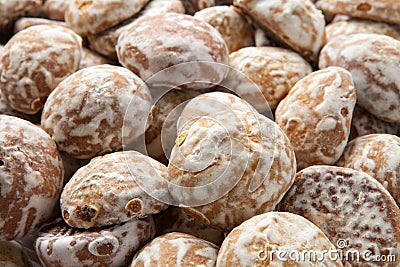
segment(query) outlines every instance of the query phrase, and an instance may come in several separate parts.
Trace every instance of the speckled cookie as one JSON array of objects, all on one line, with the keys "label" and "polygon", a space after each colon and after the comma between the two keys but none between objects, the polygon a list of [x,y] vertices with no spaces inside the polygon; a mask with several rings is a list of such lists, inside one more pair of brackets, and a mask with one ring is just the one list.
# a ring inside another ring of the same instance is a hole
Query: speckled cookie
[{"label": "speckled cookie", "polygon": [[59,195],[61,191],[63,179],[63,168],[60,155],[54,142],[40,127],[36,126],[29,122],[15,117],[4,115],[0,115],[0,240],[11,240],[23,237],[39,227],[53,216],[53,209],[57,204]]},{"label": "speckled cookie", "polygon": [[23,249],[21,245],[14,241],[0,241],[0,266],[7,267],[32,267],[32,264]]},{"label": "speckled cookie", "polygon": [[293,176],[296,171],[295,156],[288,139],[274,122],[263,116],[254,112],[246,110],[228,110],[202,117],[187,125],[181,129],[172,152],[168,169],[170,192],[177,205],[180,205],[189,216],[193,217],[201,222],[223,230],[229,230],[251,217],[258,214],[273,210],[293,182]]},{"label": "speckled cookie", "polygon": [[46,0],[43,6],[43,10],[46,16],[51,19],[54,20],[64,21],[65,10],[66,11],[68,7],[68,6],[72,0]]},{"label": "speckled cookie", "polygon": [[[144,133],[146,120],[151,106],[151,94],[140,78],[125,68],[108,65],[100,65],[83,69],[71,75],[60,83],[47,100],[43,110],[41,125],[57,143],[60,149],[75,157],[84,159],[122,149],[122,128],[124,127],[124,137],[126,141],[133,139]],[[136,107],[129,115],[130,120],[124,120],[125,113],[129,105]]]},{"label": "speckled cookie", "polygon": [[210,7],[215,6],[215,0],[181,0],[184,5],[186,14],[188,14],[192,15],[196,12],[203,9]]},{"label": "speckled cookie", "polygon": [[154,267],[177,266],[195,266],[214,267],[218,251],[218,247],[212,243],[184,233],[172,232],[174,233],[169,233],[154,239],[140,250],[135,256],[129,266],[132,267]]},{"label": "speckled cookie", "polygon": [[224,39],[227,45],[230,52],[234,52],[241,48],[250,46],[254,46],[253,30],[251,26],[247,21],[245,17],[242,15],[240,10],[232,6],[215,6],[207,8],[195,13],[194,17],[204,21],[208,23],[212,26],[217,29]]},{"label": "speckled cookie", "polygon": [[193,218],[188,216],[182,209],[178,207],[170,206],[168,209],[159,213],[154,215],[155,226],[157,235],[161,235],[172,232],[177,232],[186,233],[197,237],[213,243],[217,245],[220,245],[224,239],[225,236],[223,231],[213,228],[208,225],[203,224]]},{"label": "speckled cookie", "polygon": [[105,64],[109,64],[110,62],[111,61],[105,58],[86,48],[83,48],[82,53],[81,61],[80,62],[79,69],[87,68],[88,67],[100,65]]},{"label": "speckled cookie", "polygon": [[140,247],[153,238],[155,232],[153,218],[151,216],[141,220],[132,220],[126,223],[105,228],[96,228],[89,230],[82,230],[71,228],[66,225],[62,222],[54,223],[42,229],[36,241],[35,248],[41,262],[44,267],[101,267],[105,266],[114,267],[127,266],[134,254]]},{"label": "speckled cookie", "polygon": [[[155,196],[164,196],[168,195],[167,183],[163,182],[167,175],[167,167],[149,157],[134,151],[125,151],[123,152],[116,152],[92,159],[90,163],[79,169],[72,177],[64,188],[60,199],[62,215],[64,219],[70,226],[80,228],[102,227],[103,226],[117,224],[134,219],[143,218],[149,215],[154,214],[166,209],[168,205],[152,197]],[[155,189],[150,196],[139,185],[137,178],[146,183],[153,183]]]},{"label": "speckled cookie", "polygon": [[308,60],[313,62],[317,60],[319,51],[322,45],[324,38],[324,32],[325,22],[324,17],[321,11],[315,7],[313,3],[309,0],[284,0],[280,1],[258,0],[235,0],[233,4],[240,8],[262,27],[270,37],[282,44],[291,48],[298,52]]},{"label": "speckled cookie", "polygon": [[[230,66],[240,71],[256,84],[260,89],[271,109],[276,109],[277,105],[287,94],[297,81],[304,77],[312,72],[312,68],[308,62],[298,54],[290,50],[276,47],[247,47],[230,54]],[[242,89],[243,92],[242,97],[252,93]],[[238,79],[237,86],[238,90],[240,90],[241,82]],[[231,78],[235,78],[235,76],[228,76]]]},{"label": "speckled cookie", "polygon": [[337,166],[350,168],[367,173],[380,182],[392,195],[398,204],[400,204],[400,139],[398,136],[387,134],[372,134],[359,137],[348,143],[341,158],[337,163]]},{"label": "speckled cookie", "polygon": [[374,34],[364,34],[360,33],[346,36],[341,36],[333,39],[325,45],[320,54],[319,67],[324,68],[330,66],[341,66],[347,69],[352,75],[357,92],[357,103],[372,114],[381,119],[390,122],[400,122],[400,77],[398,74],[400,71],[400,66],[398,63],[400,59],[400,41],[386,35]]},{"label": "speckled cookie", "polygon": [[75,0],[70,2],[65,13],[65,20],[68,26],[70,27],[81,36],[98,33],[114,26],[138,13],[146,4],[150,0],[119,0],[115,1],[105,0]]},{"label": "speckled cookie", "polygon": [[[320,229],[308,220],[298,215],[284,212],[269,212],[251,218],[232,230],[225,239],[220,249],[218,254],[216,267],[241,267],[288,266],[343,266],[339,259],[331,258],[327,257],[322,260],[322,251],[326,251],[335,250],[334,246]],[[312,251],[317,252],[318,260],[306,259],[294,260],[293,256],[288,253],[293,251],[300,253],[304,251]],[[287,251],[284,255],[278,254],[281,251]]]},{"label": "speckled cookie", "polygon": [[15,34],[11,40],[6,45],[2,54],[0,68],[1,68],[0,87],[5,98],[12,108],[28,114],[34,114],[43,108],[44,103],[52,90],[66,77],[72,73],[78,68],[81,57],[82,39],[70,29],[64,27],[53,25],[36,25],[28,28]]},{"label": "speckled cookie", "polygon": [[350,132],[350,126],[353,112],[356,101],[356,94],[351,74],[345,69],[338,67],[330,67],[312,73],[297,82],[286,97],[280,102],[275,112],[276,122],[289,138],[296,154],[297,164],[299,170],[309,166],[319,164],[334,164],[340,157],[346,145]]},{"label": "speckled cookie", "polygon": [[[394,255],[398,261],[400,254],[400,210],[395,201],[386,189],[376,180],[367,174],[348,168],[325,166],[321,165],[307,168],[296,174],[295,182],[279,205],[278,210],[290,212],[301,215],[312,222],[321,229],[332,242],[342,247],[342,252],[357,250],[362,255],[367,255],[371,258],[378,255]],[[399,266],[394,262],[366,262],[360,255],[360,261],[348,257],[347,263],[351,266]]]},{"label": "speckled cookie", "polygon": [[66,23],[61,21],[50,20],[48,19],[42,18],[26,17],[22,17],[15,22],[14,27],[14,32],[16,33],[23,30],[28,28],[32,26],[39,25],[56,25],[60,26],[67,27]]},{"label": "speckled cookie", "polygon": [[391,23],[400,24],[400,18],[399,14],[400,10],[400,6],[397,0],[319,0],[316,4],[318,8],[326,12],[333,14],[341,14],[348,15],[352,17],[356,17]]},{"label": "speckled cookie", "polygon": [[221,68],[218,64],[210,65],[195,62],[202,61],[226,64],[228,63],[228,51],[225,42],[217,30],[208,24],[202,21],[187,15],[174,13],[165,13],[167,14],[142,16],[130,25],[119,37],[117,47],[117,53],[119,61],[122,65],[136,73],[145,81],[153,75],[169,67],[182,63],[192,62],[189,66],[179,69],[172,68],[172,73],[165,75],[168,82],[173,83],[183,79],[188,82],[187,87],[196,87],[196,81],[202,81],[217,84],[225,77],[227,71],[226,68]]}]

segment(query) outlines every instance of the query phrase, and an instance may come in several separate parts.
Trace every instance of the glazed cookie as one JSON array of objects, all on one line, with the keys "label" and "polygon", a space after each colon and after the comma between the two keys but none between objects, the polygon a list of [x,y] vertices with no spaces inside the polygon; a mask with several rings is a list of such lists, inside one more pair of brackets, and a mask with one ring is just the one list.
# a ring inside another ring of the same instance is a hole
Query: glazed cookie
[{"label": "glazed cookie", "polygon": [[244,110],[229,110],[201,117],[181,129],[172,152],[168,169],[168,176],[171,195],[178,205],[182,207],[187,214],[203,223],[224,230],[229,230],[251,217],[258,214],[273,210],[293,182],[293,177],[296,170],[295,157],[288,139],[273,121],[255,112]]},{"label": "glazed cookie", "polygon": [[257,0],[235,0],[234,4],[240,8],[254,20],[273,39],[284,45],[289,47],[298,52],[308,60],[314,62],[317,60],[319,51],[324,40],[324,33],[325,21],[322,12],[316,8],[310,0],[287,0],[279,1]]},{"label": "glazed cookie", "polygon": [[207,8],[195,13],[194,17],[204,21],[208,23],[212,26],[217,29],[224,39],[227,45],[230,52],[233,52],[241,48],[250,46],[254,46],[253,30],[251,26],[247,21],[245,17],[241,14],[240,10],[232,6],[216,6]]},{"label": "glazed cookie", "polygon": [[400,133],[400,123],[389,123],[381,120],[377,118],[368,112],[364,109],[356,105],[354,110],[353,115],[351,126],[350,139],[353,139],[359,136],[362,136],[370,134],[396,134]]},{"label": "glazed cookie", "polygon": [[105,64],[109,64],[110,62],[109,60],[97,54],[86,48],[83,48],[82,53],[82,57],[80,62],[79,69],[87,68],[88,67],[100,65]]},{"label": "glazed cookie", "polygon": [[327,25],[325,29],[326,35],[326,41],[328,42],[338,36],[354,34],[359,33],[369,33],[382,34],[387,35],[396,39],[400,39],[400,34],[396,31],[388,24],[381,22],[377,22],[368,20],[350,19],[351,20],[340,21]]},{"label": "glazed cookie", "polygon": [[49,19],[55,20],[64,21],[65,10],[66,11],[68,7],[68,6],[72,0],[46,0],[43,6],[44,12]]},{"label": "glazed cookie", "polygon": [[400,210],[395,201],[386,189],[376,180],[367,174],[348,168],[325,166],[321,165],[307,168],[296,174],[295,182],[279,205],[278,210],[290,212],[301,215],[312,222],[322,230],[332,242],[341,248],[343,252],[357,250],[361,256],[359,260],[349,257],[347,263],[351,266],[399,266],[394,262],[375,262],[370,260],[379,255],[394,255],[398,260],[400,255]]},{"label": "glazed cookie", "polygon": [[[71,75],[59,84],[49,97],[43,110],[41,125],[57,143],[60,149],[75,157],[84,159],[122,149],[122,129],[124,126],[124,140],[127,141],[135,138],[144,133],[146,120],[145,114],[149,113],[151,105],[151,94],[140,78],[125,68],[108,65],[100,65],[83,69]],[[136,108],[129,115],[124,125],[124,116],[129,104]]]},{"label": "glazed cookie", "polygon": [[154,215],[154,219],[156,228],[156,234],[161,235],[172,232],[177,232],[186,233],[197,237],[213,243],[217,245],[220,245],[224,239],[224,232],[220,230],[212,228],[208,225],[203,224],[191,217],[184,213],[182,209],[178,207],[170,206],[168,209],[159,213]]},{"label": "glazed cookie", "polygon": [[373,134],[359,137],[348,143],[340,160],[336,163],[339,166],[350,168],[367,173],[380,182],[391,194],[398,204],[400,204],[400,153],[400,139],[398,136],[386,134]]},{"label": "glazed cookie", "polygon": [[319,164],[334,164],[340,157],[346,145],[350,132],[350,126],[353,112],[356,101],[356,94],[351,75],[347,70],[339,67],[330,67],[312,73],[297,82],[286,97],[279,104],[275,112],[276,122],[286,134],[290,140],[296,154],[297,164],[299,170],[309,166]]},{"label": "glazed cookie", "polygon": [[[298,215],[284,212],[268,212],[251,218],[232,230],[225,239],[220,249],[218,254],[216,267],[243,267],[282,266],[343,266],[339,259],[326,258],[322,260],[323,251],[335,250],[334,246],[320,229],[308,220]],[[297,261],[293,259],[293,255],[288,254],[293,251],[299,252],[308,251],[312,251],[317,252],[318,259],[307,258],[304,253],[304,258]]]},{"label": "glazed cookie", "polygon": [[135,256],[131,262],[130,267],[154,267],[177,266],[195,266],[214,267],[218,251],[218,247],[212,243],[184,233],[172,232],[174,233],[169,233],[154,239],[140,250]]},{"label": "glazed cookie", "polygon": [[320,54],[319,67],[324,68],[330,66],[341,66],[347,69],[352,75],[357,92],[357,103],[372,114],[381,119],[390,122],[400,122],[400,76],[396,74],[400,73],[400,66],[398,63],[400,59],[400,41],[386,35],[374,34],[364,34],[360,33],[346,36],[342,36],[335,38],[326,44]]},{"label": "glazed cookie", "polygon": [[53,214],[53,208],[57,205],[59,194],[61,193],[63,178],[63,168],[61,159],[55,143],[43,130],[29,122],[15,117],[4,115],[0,115],[0,240],[11,240],[23,237],[42,225],[45,222],[50,219]]},{"label": "glazed cookie", "polygon": [[114,26],[138,13],[146,4],[150,0],[120,0],[118,1],[102,0],[89,1],[85,0],[75,0],[70,2],[65,13],[65,20],[68,26],[70,27],[81,36],[98,33]]},{"label": "glazed cookie", "polygon": [[1,69],[0,86],[5,99],[9,103],[12,108],[27,114],[34,114],[41,110],[47,97],[56,86],[66,77],[72,73],[78,68],[81,57],[82,45],[81,46],[82,39],[70,29],[64,27],[53,25],[36,25],[28,28],[15,34],[11,40],[5,46],[2,54],[0,67]]},{"label": "glazed cookie", "polygon": [[62,222],[54,223],[42,229],[36,241],[35,248],[41,262],[44,267],[99,267],[104,266],[115,267],[126,266],[132,258],[136,250],[153,238],[155,233],[153,218],[151,216],[141,220],[132,220],[126,223],[105,228],[86,230],[82,230],[70,228]]},{"label": "glazed cookie", "polygon": [[396,24],[400,24],[400,18],[399,14],[400,10],[400,6],[397,0],[319,0],[316,4],[318,8],[322,10],[331,14],[341,14],[348,15],[352,17],[356,17],[368,19]]},{"label": "glazed cookie", "polygon": [[14,241],[0,241],[0,266],[9,267],[32,267],[32,264],[28,257],[24,251],[21,245]]},{"label": "glazed cookie", "polygon": [[[72,177],[63,190],[60,201],[63,218],[70,226],[80,228],[102,227],[103,226],[117,224],[134,219],[142,218],[159,212],[166,209],[168,205],[157,200],[153,196],[159,197],[168,196],[168,191],[167,184],[163,182],[167,175],[167,167],[156,161],[146,156],[134,151],[125,151],[123,152],[116,152],[92,159],[89,164],[79,169]],[[142,189],[137,181],[138,179],[143,182],[148,183],[152,183],[155,190],[149,195]]]},{"label": "glazed cookie", "polygon": [[145,15],[156,15],[170,12],[173,13],[184,13],[185,10],[181,1],[179,0],[152,0],[143,8],[141,12],[134,17],[124,22],[109,29],[94,35],[87,36],[90,48],[98,53],[111,59],[117,59],[116,48],[115,49],[119,35],[129,27],[131,23],[139,17]]},{"label": "glazed cookie", "polygon": [[56,25],[60,26],[67,27],[66,23],[61,21],[50,20],[48,19],[42,18],[26,17],[22,17],[15,22],[14,27],[14,32],[16,33],[28,28],[32,26],[39,25]]},{"label": "glazed cookie", "polygon": [[187,15],[188,14],[192,15],[196,12],[209,7],[215,6],[215,0],[181,0],[184,5],[184,7]]},{"label": "glazed cookie", "polygon": [[[298,54],[290,50],[276,47],[247,47],[230,54],[230,65],[237,70],[240,71],[256,84],[260,89],[271,109],[275,109],[280,101],[286,96],[289,91],[295,84],[299,80],[312,72],[310,64]],[[241,83],[238,79],[236,88],[242,93],[241,96],[244,97],[250,93],[245,89],[241,89]],[[234,79],[238,76],[229,76],[230,79]]]},{"label": "glazed cookie", "polygon": [[[229,60],[227,46],[218,31],[208,24],[190,16],[182,14],[172,13],[157,15],[150,15],[141,17],[131,24],[129,28],[122,33],[119,37],[117,47],[118,58],[120,63],[140,76],[145,81],[155,74],[169,67],[182,63],[189,63],[191,64],[179,69],[174,68],[170,68],[171,73],[167,72],[164,75],[165,80],[157,81],[161,83],[171,83],[177,85],[181,84],[177,81],[187,82],[187,87],[193,88],[197,88],[196,81],[202,81],[217,84],[225,77],[227,70],[218,64],[211,64],[216,63],[227,64]],[[197,62],[199,61],[205,61],[205,63]]]}]

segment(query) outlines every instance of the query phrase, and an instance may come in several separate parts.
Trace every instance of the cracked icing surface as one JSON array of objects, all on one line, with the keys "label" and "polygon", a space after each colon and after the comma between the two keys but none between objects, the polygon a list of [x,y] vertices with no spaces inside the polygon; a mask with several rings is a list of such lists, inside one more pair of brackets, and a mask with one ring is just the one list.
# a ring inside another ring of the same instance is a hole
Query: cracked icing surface
[{"label": "cracked icing surface", "polygon": [[[284,263],[280,262],[276,254],[264,260],[260,259],[260,251],[263,251],[262,256],[273,251],[296,251],[300,252],[305,251],[325,251],[336,249],[323,232],[314,224],[302,217],[294,214],[283,212],[269,212],[264,214],[253,217],[232,230],[225,239],[218,254],[216,267],[226,267],[230,266],[241,267],[254,266],[252,267],[275,266],[300,266],[304,267],[311,266],[343,266],[339,260],[334,260],[327,258],[323,262],[301,261],[293,262],[286,254],[288,261]],[[266,248],[270,249],[267,252]]]},{"label": "cracked icing surface", "polygon": [[212,243],[184,233],[173,232],[157,237],[139,251],[135,256],[130,265],[130,267],[140,266],[145,267],[160,267],[171,266],[182,267],[191,266],[214,267],[218,251],[218,247]]},{"label": "cracked icing surface", "polygon": [[15,117],[4,115],[0,115],[0,159],[2,163],[0,167],[0,238],[3,240],[10,240],[20,238],[28,234],[48,220],[53,214],[53,209],[57,204],[63,181],[63,168],[60,155],[54,142],[42,129],[24,120]]},{"label": "cracked icing surface", "polygon": [[[42,116],[42,126],[52,137],[57,143],[60,149],[77,158],[89,158],[94,156],[108,153],[122,148],[122,129],[124,125],[124,140],[132,140],[142,134],[147,117],[142,114],[148,114],[151,104],[151,94],[140,78],[125,68],[108,65],[100,65],[86,68],[74,73],[59,84],[49,97],[45,105]],[[131,102],[131,107],[129,117],[124,121],[125,112]]]},{"label": "cracked icing surface", "polygon": [[15,34],[5,46],[2,54],[0,67],[1,71],[0,84],[3,95],[12,108],[28,114],[34,114],[41,110],[47,97],[56,86],[66,77],[72,73],[78,68],[81,57],[82,39],[70,29],[64,27],[53,25],[36,25],[28,28]]},{"label": "cracked icing surface", "polygon": [[381,119],[390,122],[400,122],[400,77],[398,74],[400,71],[400,66],[398,63],[400,59],[400,41],[385,35],[375,34],[365,34],[362,33],[338,37],[332,40],[321,50],[319,64],[320,69],[330,66],[341,66],[347,69],[352,75],[357,92],[357,103],[372,114]]},{"label": "cracked icing surface", "polygon": [[[327,166],[320,165],[307,168],[296,174],[295,183],[278,206],[278,210],[290,212],[300,215],[308,219],[320,228],[334,244],[340,239],[347,240],[349,244],[346,249],[355,249],[361,252],[368,250],[374,255],[395,255],[397,260],[400,255],[400,211],[395,201],[386,189],[377,181],[366,173],[347,168]],[[396,263],[380,262],[370,262],[366,265],[366,261],[350,262],[351,266],[397,266]]]},{"label": "cracked icing surface", "polygon": [[74,267],[78,266],[85,267],[99,267],[106,266],[115,267],[126,266],[132,258],[136,250],[153,238],[155,233],[153,218],[151,216],[145,219],[133,220],[122,224],[104,228],[95,228],[87,230],[82,230],[71,228],[66,225],[62,222],[54,223],[42,229],[36,241],[35,246],[36,251],[41,262],[46,267]]},{"label": "cracked icing surface", "polygon": [[[94,158],[89,163],[78,170],[72,177],[63,189],[60,200],[63,217],[68,224],[73,227],[83,228],[98,227],[116,224],[139,218],[143,218],[149,215],[157,213],[167,208],[168,205],[155,199],[152,196],[161,196],[168,195],[168,191],[167,184],[162,182],[167,176],[167,167],[149,157],[134,151],[125,151],[123,152],[117,152]],[[147,184],[151,184],[154,189],[151,197],[138,185],[136,178]]]},{"label": "cracked icing surface", "polygon": [[350,168],[367,173],[380,182],[392,195],[396,201],[396,202],[400,204],[400,153],[400,138],[394,135],[384,134],[370,134],[372,135],[361,136],[348,143],[341,158],[337,163],[338,166]]},{"label": "cracked icing surface", "polygon": [[[119,37],[117,47],[117,53],[119,61],[122,65],[138,74],[144,80],[146,80],[163,69],[182,63],[196,61],[201,61],[228,64],[228,52],[226,44],[218,31],[208,24],[202,21],[187,15],[174,13],[165,13],[167,14],[143,16],[132,23]],[[202,81],[218,83],[225,77],[226,69],[218,66],[196,63],[192,62],[190,66],[168,76],[170,82],[184,78],[189,82],[193,82],[199,79]]]},{"label": "cracked icing surface", "polygon": [[340,157],[346,145],[350,132],[350,125],[354,107],[356,102],[356,94],[351,75],[347,70],[339,67],[330,67],[312,73],[300,80],[290,91],[286,98],[281,101],[275,112],[276,122],[287,135],[295,151],[298,167],[300,169],[316,164],[334,164]]},{"label": "cracked icing surface", "polygon": [[112,27],[138,13],[145,5],[150,0],[72,0],[65,13],[65,20],[68,26],[72,28],[76,32],[82,36],[85,36],[89,34],[95,34]]},{"label": "cracked icing surface", "polygon": [[309,61],[316,61],[320,49],[323,42],[325,22],[324,17],[321,11],[315,7],[311,1],[307,0],[235,0],[234,5],[239,7],[247,14],[253,18],[266,32],[271,37],[300,53]]}]

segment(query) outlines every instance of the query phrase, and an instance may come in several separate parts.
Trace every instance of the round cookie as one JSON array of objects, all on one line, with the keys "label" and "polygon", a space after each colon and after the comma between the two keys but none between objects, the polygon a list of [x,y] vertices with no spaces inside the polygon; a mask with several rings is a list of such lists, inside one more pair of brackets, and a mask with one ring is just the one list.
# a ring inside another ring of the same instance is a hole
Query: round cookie
[{"label": "round cookie", "polygon": [[[74,73],[60,83],[47,100],[43,111],[41,124],[43,129],[48,132],[57,143],[60,150],[66,152],[72,156],[83,159],[112,152],[122,148],[122,129],[124,125],[124,140],[132,140],[145,132],[146,114],[149,113],[152,99],[149,91],[140,78],[125,68],[108,65],[99,65],[86,68]],[[124,121],[125,112],[130,104],[135,108]]]},{"label": "round cookie", "polygon": [[56,21],[43,18],[23,17],[22,17],[15,22],[14,27],[14,32],[16,33],[28,28],[32,26],[39,25],[56,25],[64,27],[67,27],[66,23],[61,21]]},{"label": "round cookie", "polygon": [[[222,244],[218,254],[216,267],[243,267],[282,266],[343,266],[339,259],[326,257],[322,259],[322,251],[331,251],[336,250],[334,246],[320,229],[308,220],[298,215],[284,212],[268,212],[251,218],[235,228],[229,233]],[[306,254],[299,261],[293,260],[293,251],[300,255],[302,252],[312,251],[317,252],[318,259],[307,258]],[[281,251],[287,251],[283,256]]]},{"label": "round cookie", "polygon": [[235,0],[234,5],[242,9],[244,13],[248,14],[271,38],[284,45],[289,47],[298,52],[309,61],[314,62],[318,59],[318,54],[324,39],[324,34],[325,22],[324,17],[321,11],[315,7],[313,3],[309,0],[287,0],[279,1],[257,0]]},{"label": "round cookie", "polygon": [[0,28],[8,24],[13,22],[16,18],[24,16],[33,16],[39,14],[43,1],[43,0],[0,0]]},{"label": "round cookie", "polygon": [[[397,266],[396,262],[379,262],[367,261],[374,258],[372,257],[394,255],[398,260],[400,255],[400,210],[392,196],[379,182],[367,174],[348,168],[325,166],[311,166],[296,174],[295,183],[282,200],[277,209],[281,211],[291,212],[302,216],[311,221],[323,231],[329,239],[341,249],[343,253],[353,250],[357,250],[360,256],[360,262],[355,258],[343,258],[352,266]],[[364,261],[363,255],[367,256]]]},{"label": "round cookie", "polygon": [[400,204],[400,152],[400,137],[388,134],[372,134],[359,137],[348,143],[344,151],[342,156],[336,165],[343,167],[350,168],[367,173],[380,182],[391,194],[398,204]]},{"label": "round cookie", "polygon": [[48,18],[53,20],[64,21],[65,17],[64,19],[65,11],[67,10],[68,6],[72,0],[46,0],[43,6],[43,10],[45,14]]},{"label": "round cookie", "polygon": [[247,21],[245,17],[241,14],[240,10],[232,6],[215,6],[207,8],[195,13],[194,17],[204,21],[208,23],[212,26],[217,29],[224,39],[227,45],[229,52],[233,52],[238,50],[243,47],[254,46],[253,30],[251,26]]},{"label": "round cookie", "polygon": [[81,46],[82,39],[70,29],[64,27],[53,25],[36,25],[28,28],[15,34],[5,46],[2,54],[0,66],[1,70],[0,87],[5,98],[12,108],[27,114],[34,114],[41,110],[47,97],[56,86],[65,78],[72,73],[78,68],[81,57],[82,45]]},{"label": "round cookie", "polygon": [[[237,70],[242,72],[259,87],[261,91],[268,103],[271,109],[275,109],[280,101],[286,96],[289,91],[295,84],[299,80],[312,72],[312,69],[309,63],[298,54],[290,50],[276,47],[247,47],[230,54],[230,65]],[[245,97],[247,93],[245,89],[241,90],[241,91],[245,92],[240,96]],[[241,84],[240,79],[237,83],[237,88],[240,88]],[[228,76],[233,79],[237,76]]]},{"label": "round cookie", "polygon": [[350,126],[353,112],[356,101],[356,94],[351,75],[347,70],[339,67],[330,67],[312,73],[297,82],[286,97],[280,102],[275,112],[276,122],[286,134],[290,140],[296,154],[298,170],[316,164],[334,164],[340,157],[346,145],[350,132]]},{"label": "round cookie", "polygon": [[61,192],[63,180],[63,168],[61,159],[55,143],[40,127],[36,126],[29,122],[15,117],[4,115],[0,115],[0,240],[11,240],[20,238],[28,234],[39,227],[53,216],[53,208],[57,205],[59,195]]},{"label": "round cookie", "polygon": [[356,17],[368,19],[396,24],[400,24],[400,18],[399,14],[400,10],[400,6],[397,0],[319,0],[316,4],[318,8],[319,8],[325,12],[332,14],[341,14],[348,15],[352,17]]},{"label": "round cookie", "polygon": [[[123,152],[116,152],[92,159],[88,164],[78,170],[72,177],[63,189],[60,200],[62,215],[67,224],[73,227],[82,228],[100,227],[108,225],[118,224],[124,222],[134,219],[142,218],[159,212],[166,209],[168,205],[153,198],[168,195],[168,191],[167,184],[161,182],[167,177],[167,167],[151,158],[134,151],[125,151]],[[154,190],[149,196],[141,187],[137,180],[140,180],[146,183],[153,183]]]},{"label": "round cookie", "polygon": [[400,122],[400,76],[396,74],[400,73],[400,66],[398,63],[400,59],[400,41],[388,36],[379,34],[365,34],[361,33],[336,37],[325,45],[320,54],[319,67],[324,68],[330,66],[341,66],[347,69],[352,75],[357,92],[357,103],[369,112],[382,120],[390,122]]},{"label": "round cookie", "polygon": [[[198,88],[196,82],[201,81],[207,83],[217,84],[225,77],[227,70],[216,63],[228,64],[228,51],[225,42],[217,30],[208,24],[190,16],[182,14],[172,13],[165,13],[167,14],[143,16],[132,23],[119,37],[117,47],[117,53],[119,61],[122,65],[136,73],[145,81],[155,74],[167,68],[169,68],[170,74],[167,70],[164,74],[167,83],[173,83],[175,87],[181,85],[179,81],[187,82],[187,88]],[[176,66],[181,63],[189,63],[181,68],[170,68],[168,67]]]},{"label": "round cookie", "polygon": [[84,0],[75,0],[70,2],[65,12],[65,20],[68,26],[80,35],[85,36],[91,34],[95,34],[114,26],[138,13],[146,4],[150,0],[127,0],[121,1],[99,0],[90,1]]},{"label": "round cookie", "polygon": [[104,266],[115,267],[126,266],[132,258],[136,250],[153,238],[155,233],[153,218],[151,216],[141,220],[132,220],[123,224],[113,226],[104,228],[95,228],[91,230],[82,230],[71,228],[61,222],[54,223],[42,229],[36,241],[35,246],[36,252],[41,262],[44,267],[99,267]]},{"label": "round cookie", "polygon": [[154,267],[177,266],[195,266],[214,267],[218,251],[218,247],[212,243],[184,233],[172,232],[156,238],[154,239],[140,250],[135,256],[129,266],[132,267]]},{"label": "round cookie", "polygon": [[224,230],[229,230],[251,217],[258,214],[273,210],[293,182],[293,176],[296,171],[295,156],[288,139],[274,122],[264,116],[248,110],[228,110],[199,118],[179,131],[175,146],[172,151],[168,171],[168,176],[171,196],[175,199],[175,204],[181,206],[187,214],[203,223]]},{"label": "round cookie", "polygon": [[28,257],[24,251],[21,245],[14,241],[8,242],[10,241],[0,241],[0,266],[9,267],[32,267],[32,264]]}]

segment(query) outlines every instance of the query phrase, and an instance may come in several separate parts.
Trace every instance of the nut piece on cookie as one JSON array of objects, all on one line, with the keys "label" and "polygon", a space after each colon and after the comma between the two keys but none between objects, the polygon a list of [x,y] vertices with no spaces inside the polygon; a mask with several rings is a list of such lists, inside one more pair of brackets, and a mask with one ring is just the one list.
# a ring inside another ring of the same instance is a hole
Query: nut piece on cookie
[{"label": "nut piece on cookie", "polygon": [[0,115],[0,240],[11,240],[23,237],[39,227],[53,216],[53,208],[57,205],[63,182],[63,168],[61,159],[55,143],[48,134],[39,127],[27,121],[12,116]]},{"label": "nut piece on cookie", "polygon": [[[61,82],[48,98],[43,110],[41,126],[56,141],[61,151],[66,152],[72,156],[83,159],[105,154],[122,149],[122,136],[126,142],[134,139],[145,132],[145,125],[152,101],[149,90],[140,78],[125,68],[108,65],[100,65],[86,68],[74,73]],[[134,107],[124,120],[127,109],[130,105]]]},{"label": "nut piece on cookie", "polygon": [[356,96],[352,78],[350,73],[345,69],[338,67],[330,67],[312,73],[297,82],[286,97],[279,104],[275,112],[276,122],[289,138],[296,154],[298,169],[302,169],[309,166],[317,164],[334,164],[340,157],[346,145],[350,132],[351,119],[356,101]]},{"label": "nut piece on cookie", "polygon": [[298,52],[309,61],[314,62],[317,60],[319,51],[324,40],[325,19],[321,11],[315,7],[313,3],[309,0],[285,0],[281,1],[259,0],[235,0],[234,5],[242,9],[244,13],[248,15],[273,39],[285,46],[289,47]]},{"label": "nut piece on cookie", "polygon": [[214,267],[216,261],[218,250],[217,246],[209,242],[185,233],[173,232],[155,238],[141,249],[134,257],[129,267],[154,267],[177,266],[195,266]]},{"label": "nut piece on cookie", "polygon": [[[306,256],[299,261],[294,260],[288,252],[296,252],[300,253],[310,251],[318,252],[318,259],[323,258],[322,251],[328,251],[335,250],[335,247],[321,230],[311,222],[301,216],[284,212],[268,212],[251,218],[241,224],[232,230],[227,236],[222,244],[218,254],[216,267],[282,266],[321,266],[321,261],[314,261]],[[325,257],[323,261],[323,266],[343,266],[339,259]],[[279,251],[287,251],[284,254]]]},{"label": "nut piece on cookie", "polygon": [[[367,260],[373,257],[393,255],[398,260],[400,255],[400,210],[392,196],[378,181],[366,173],[347,168],[320,165],[308,167],[296,174],[294,184],[280,203],[277,210],[295,213],[304,217],[312,222],[323,231],[333,244],[339,245],[346,251],[356,250],[361,255],[370,255],[364,260],[361,256],[358,262],[355,257],[344,258],[350,266],[364,266],[370,264]],[[389,262],[383,266],[398,267],[395,262]],[[368,266],[382,266],[378,263]]]},{"label": "nut piece on cookie", "polygon": [[81,57],[82,49],[82,38],[69,29],[61,26],[51,25],[36,25],[28,28],[15,34],[5,46],[2,54],[0,67],[1,71],[0,82],[0,87],[5,99],[10,105],[14,109],[27,114],[33,114],[37,113],[42,109],[47,97],[56,86],[65,78],[72,73],[78,68]]}]

